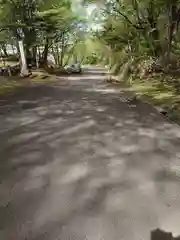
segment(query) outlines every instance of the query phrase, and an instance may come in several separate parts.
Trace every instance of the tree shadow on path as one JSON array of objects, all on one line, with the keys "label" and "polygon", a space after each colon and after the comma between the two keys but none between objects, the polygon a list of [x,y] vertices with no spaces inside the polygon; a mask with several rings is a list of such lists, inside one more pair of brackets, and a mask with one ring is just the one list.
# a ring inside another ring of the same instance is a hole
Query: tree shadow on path
[{"label": "tree shadow on path", "polygon": [[151,107],[141,102],[133,104],[126,101],[126,95],[117,88],[109,87],[105,84],[103,76],[97,79],[92,75],[85,78],[72,77],[62,80],[56,85],[27,88],[10,97],[0,109],[0,122],[1,126],[0,137],[0,212],[0,239],[34,240],[77,239],[127,239],[147,239],[151,229],[162,227],[171,231],[178,231],[177,223],[180,216],[180,203],[178,199],[180,192],[179,170],[178,166],[180,153],[179,145],[180,141],[180,132],[178,127],[168,122]]}]

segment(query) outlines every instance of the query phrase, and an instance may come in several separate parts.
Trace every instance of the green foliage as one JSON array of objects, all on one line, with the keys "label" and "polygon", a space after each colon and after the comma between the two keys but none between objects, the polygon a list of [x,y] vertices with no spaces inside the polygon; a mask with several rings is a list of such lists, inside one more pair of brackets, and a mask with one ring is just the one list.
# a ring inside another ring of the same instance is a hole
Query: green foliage
[{"label": "green foliage", "polygon": [[[105,62],[110,64],[115,69],[121,69],[121,66],[130,60],[133,60],[134,64],[140,61],[150,58],[161,59],[162,64],[167,65],[169,60],[171,62],[171,55],[176,52],[178,53],[180,38],[179,28],[180,18],[180,2],[177,0],[172,1],[166,0],[118,0],[120,1],[112,0],[101,1],[101,17],[100,21],[101,25],[101,29],[97,30],[95,34],[97,41],[101,42],[103,59],[106,58]],[[104,50],[106,54],[103,54]]]},{"label": "green foliage", "polygon": [[72,10],[71,4],[71,0],[50,0],[52,1],[44,0],[35,0],[31,1],[19,0],[0,0],[0,43],[4,44],[4,43],[8,44],[9,43],[15,44],[16,41],[23,38],[25,46],[26,52],[29,56],[37,52],[37,46],[45,48],[44,49],[41,57],[46,63],[48,54],[51,48],[58,48],[56,54],[57,54],[56,58],[62,61],[58,60],[59,64],[62,64],[65,52],[70,52],[70,49],[72,49],[76,43],[78,39],[82,38],[85,31],[85,20],[76,15]]}]

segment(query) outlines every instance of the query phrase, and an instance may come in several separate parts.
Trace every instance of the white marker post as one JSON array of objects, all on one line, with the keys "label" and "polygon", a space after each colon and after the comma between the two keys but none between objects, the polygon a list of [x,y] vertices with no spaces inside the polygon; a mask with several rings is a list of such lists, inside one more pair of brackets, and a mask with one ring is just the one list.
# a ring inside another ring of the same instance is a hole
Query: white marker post
[{"label": "white marker post", "polygon": [[20,53],[21,61],[21,71],[20,75],[23,76],[27,76],[29,73],[27,67],[26,59],[24,50],[23,41],[21,40],[22,41],[18,41]]},{"label": "white marker post", "polygon": [[[21,71],[20,75],[23,76],[28,76],[29,74],[29,72],[27,68],[26,58],[25,55],[23,43],[23,40],[19,40],[18,43],[20,52],[21,64]],[[23,31],[21,28],[18,28],[17,31],[21,39],[23,39],[24,36]]]}]

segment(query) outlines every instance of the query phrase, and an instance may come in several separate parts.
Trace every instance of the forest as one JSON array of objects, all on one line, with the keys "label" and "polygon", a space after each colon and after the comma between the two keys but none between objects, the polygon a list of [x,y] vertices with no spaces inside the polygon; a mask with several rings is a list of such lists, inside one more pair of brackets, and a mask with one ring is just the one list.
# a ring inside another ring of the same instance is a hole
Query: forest
[{"label": "forest", "polygon": [[[53,64],[57,67],[64,67],[74,58],[78,58],[81,62],[87,54],[87,42],[89,42],[88,37],[87,21],[83,15],[84,14],[78,14],[72,10],[72,2],[66,0],[62,1],[54,0],[50,1],[44,0],[34,0],[30,1],[22,0],[2,0],[0,3],[0,43],[1,57],[7,59],[8,63],[11,62],[19,61],[19,48],[18,41],[23,40],[24,49],[27,61],[31,60],[31,65],[36,66],[37,58],[38,55],[38,67],[48,67],[48,55],[51,54],[54,60]],[[83,56],[81,53],[83,48]]]},{"label": "forest", "polygon": [[176,0],[108,0],[106,1],[98,1],[99,13],[95,13],[95,19],[101,23],[101,27],[94,33],[100,47],[104,64],[107,64],[113,74],[118,75],[118,81],[126,82],[138,96],[143,97],[154,104],[161,107],[164,114],[168,114],[176,118],[179,111],[180,71],[180,31],[179,27],[180,23],[180,2]]},{"label": "forest", "polygon": [[[24,0],[1,0],[0,5],[0,40],[1,62],[2,67],[11,63],[18,62],[20,58],[18,41],[23,40],[27,63],[30,62],[35,68],[43,68],[49,73],[62,73],[67,65],[77,60],[82,64],[99,64],[108,68],[111,75],[119,76],[116,81],[124,82],[137,94],[153,101],[153,103],[163,108],[165,113],[170,111],[172,116],[179,108],[179,91],[180,85],[179,81],[180,69],[180,32],[179,28],[180,20],[180,2],[177,0],[106,0],[99,1],[93,0],[87,0],[81,1],[81,7],[80,11],[73,11],[72,4],[76,5],[75,1],[65,0],[61,1],[57,0],[34,0],[30,1]],[[88,7],[93,5],[94,9],[88,17],[87,12]],[[48,58],[50,55],[53,61]],[[111,77],[109,81],[114,81]]]}]

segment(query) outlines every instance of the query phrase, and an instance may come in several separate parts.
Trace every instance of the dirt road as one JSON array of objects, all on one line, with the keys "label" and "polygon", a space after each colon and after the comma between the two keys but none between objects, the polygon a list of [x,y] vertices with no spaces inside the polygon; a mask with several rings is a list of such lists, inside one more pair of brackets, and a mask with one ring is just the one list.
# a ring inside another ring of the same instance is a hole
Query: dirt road
[{"label": "dirt road", "polygon": [[152,229],[158,228],[178,234],[180,233],[179,223],[180,219],[180,129],[167,121],[148,105],[140,102],[136,103],[127,103],[124,93],[116,87],[108,86],[101,71],[97,69],[83,75],[60,80],[57,84],[24,89],[5,103],[0,108],[0,240],[7,240],[149,240]]}]

